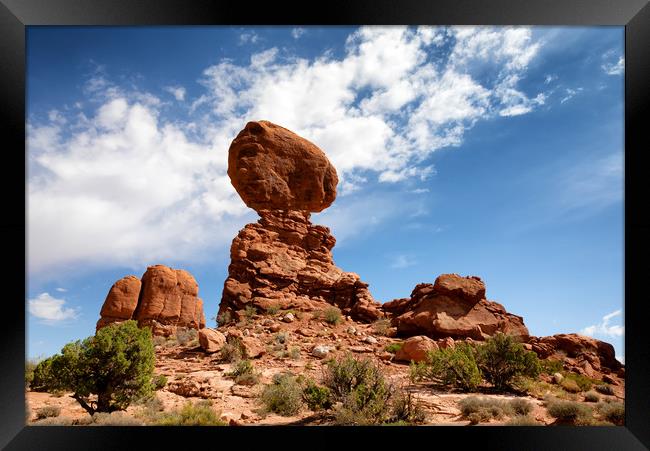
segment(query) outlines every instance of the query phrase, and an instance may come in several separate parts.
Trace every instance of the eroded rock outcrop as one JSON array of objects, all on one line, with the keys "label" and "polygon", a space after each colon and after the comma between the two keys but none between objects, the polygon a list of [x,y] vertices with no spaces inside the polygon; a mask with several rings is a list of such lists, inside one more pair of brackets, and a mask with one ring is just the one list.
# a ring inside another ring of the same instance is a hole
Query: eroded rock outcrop
[{"label": "eroded rock outcrop", "polygon": [[424,335],[436,339],[449,337],[461,339],[468,338],[483,340],[497,332],[501,332],[517,336],[524,340],[528,338],[529,334],[522,317],[508,313],[502,305],[485,299],[485,286],[481,279],[475,276],[464,277],[454,274],[443,274],[437,278],[434,284],[418,284],[413,291],[410,298],[397,299],[382,305],[382,309],[392,315],[391,324],[397,327],[397,335],[402,336]]},{"label": "eroded rock outcrop", "polygon": [[96,326],[97,330],[109,324],[132,319],[137,320],[141,327],[150,326],[154,335],[173,335],[178,327],[198,329],[205,327],[205,319],[202,300],[198,296],[198,285],[192,275],[184,270],[175,270],[163,265],[155,265],[147,268],[141,279],[131,275],[118,280],[110,289],[100,313],[101,317]]},{"label": "eroded rock outcrop", "polygon": [[332,203],[336,196],[337,173],[322,151],[313,144],[288,130],[266,121],[248,123],[230,146],[228,173],[235,188],[247,205],[255,209],[260,216],[257,223],[246,225],[232,242],[229,275],[225,282],[218,315],[228,312],[233,315],[251,305],[261,312],[272,307],[293,308],[305,311],[321,309],[330,304],[338,306],[344,313],[360,321],[373,321],[383,316],[380,305],[373,300],[366,285],[357,274],[343,271],[334,264],[331,251],[336,243],[328,228],[310,223],[310,212],[321,211]]}]

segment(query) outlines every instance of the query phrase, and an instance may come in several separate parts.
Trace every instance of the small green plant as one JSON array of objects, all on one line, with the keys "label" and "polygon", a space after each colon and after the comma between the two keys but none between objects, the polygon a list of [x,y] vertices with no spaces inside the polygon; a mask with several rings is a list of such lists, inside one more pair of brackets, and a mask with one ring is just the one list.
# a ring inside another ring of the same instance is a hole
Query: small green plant
[{"label": "small green plant", "polygon": [[455,347],[451,347],[430,352],[427,360],[428,366],[428,370],[424,377],[440,381],[444,384],[459,388],[465,391],[470,391],[475,390],[481,381],[481,375],[475,357],[475,352],[473,347],[466,343],[458,343]]},{"label": "small green plant", "polygon": [[162,375],[157,375],[153,377],[154,390],[159,390],[165,387],[168,381],[166,376]]},{"label": "small green plant", "polygon": [[509,401],[510,412],[511,411],[516,415],[522,415],[524,416],[529,414],[533,411],[534,405],[530,401],[520,398],[516,398],[518,399],[513,399]]},{"label": "small green plant", "polygon": [[517,415],[513,417],[508,421],[504,424],[507,426],[542,426],[542,424],[529,415]]},{"label": "small green plant", "polygon": [[402,342],[396,342],[388,345],[383,349],[386,351],[394,354],[396,353],[402,348],[403,344]]},{"label": "small green plant", "polygon": [[418,382],[429,378],[429,364],[423,361],[421,362],[417,362],[411,361],[409,368],[409,378],[412,383]]},{"label": "small green plant", "polygon": [[195,404],[189,401],[181,408],[162,415],[156,422],[157,425],[166,426],[223,426],[228,425],[220,419],[218,413],[211,407],[211,401],[200,401]]},{"label": "small green plant", "polygon": [[391,326],[390,320],[386,319],[380,319],[376,321],[372,324],[372,325],[374,332],[378,335],[386,336]]},{"label": "small green plant", "polygon": [[226,310],[217,316],[217,327],[220,327],[224,325],[229,324],[233,322],[233,318],[231,312]]},{"label": "small green plant", "polygon": [[275,342],[280,344],[284,344],[288,342],[288,333],[286,332],[280,332],[276,334],[274,340]]},{"label": "small green plant", "polygon": [[220,357],[222,361],[232,363],[244,358],[246,353],[245,348],[241,339],[237,337],[232,336],[228,336],[226,344],[221,348],[220,353]]},{"label": "small green plant", "polygon": [[598,383],[599,381],[590,378],[576,373],[570,372],[563,372],[564,380],[571,380],[575,382],[578,386],[580,391],[585,391],[583,392],[589,391],[592,387],[594,383]]},{"label": "small green plant", "polygon": [[540,369],[541,373],[547,374],[551,375],[555,373],[561,373],[563,369],[563,365],[561,361],[553,359],[547,359],[543,360],[540,360]]},{"label": "small green plant", "polygon": [[95,413],[92,417],[92,425],[99,426],[141,426],[143,422],[134,418],[124,414],[124,412],[117,412],[109,413],[106,412],[102,413]]},{"label": "small green plant", "polygon": [[599,384],[594,387],[595,390],[599,393],[606,395],[610,395],[610,396],[614,394],[614,390],[613,389],[610,385],[604,384]]},{"label": "small green plant", "polygon": [[616,401],[612,402],[602,402],[597,405],[598,410],[605,420],[617,425],[623,425],[625,420],[625,407],[623,402]]},{"label": "small green plant", "polygon": [[300,348],[296,346],[297,347],[292,347],[289,351],[288,355],[290,359],[296,360],[300,358]]},{"label": "small green plant", "polygon": [[72,418],[64,416],[60,416],[58,417],[52,417],[43,419],[43,420],[32,423],[30,425],[39,426],[71,426],[74,422]]},{"label": "small green plant", "polygon": [[280,310],[280,309],[279,305],[275,304],[271,305],[265,309],[266,313],[270,315],[276,315]]},{"label": "small green plant", "polygon": [[391,412],[389,420],[389,423],[394,424],[400,423],[413,424],[419,424],[424,422],[426,418],[424,410],[421,404],[418,402],[410,391],[401,390],[397,390],[393,396],[391,404]]},{"label": "small green plant", "polygon": [[462,415],[469,419],[471,424],[488,421],[493,418],[495,419],[499,419],[506,415],[509,410],[510,410],[507,402],[501,400],[475,396],[468,396],[460,401],[458,404]]},{"label": "small green plant", "polygon": [[257,313],[257,309],[255,307],[248,305],[244,310],[244,317],[248,323],[249,322],[252,321],[252,320]]},{"label": "small green plant", "polygon": [[594,391],[590,391],[585,394],[585,401],[588,402],[594,402],[596,403],[600,401],[600,398],[598,394]]},{"label": "small green plant", "polygon": [[573,379],[565,378],[560,382],[560,386],[565,390],[570,393],[577,393],[581,392],[581,389],[577,382]]},{"label": "small green plant", "polygon": [[334,325],[341,323],[342,319],[341,310],[336,307],[332,306],[327,308],[323,312],[323,319],[328,323]]},{"label": "small green plant", "polygon": [[492,383],[494,387],[500,390],[511,388],[512,383],[517,376],[524,376],[535,377],[539,374],[541,369],[538,357],[534,352],[528,351],[512,336],[504,334],[499,332],[487,340],[484,344],[477,347],[476,358],[477,363],[483,375],[488,382]]},{"label": "small green plant", "polygon": [[274,412],[284,416],[289,416],[297,414],[301,409],[303,391],[301,386],[294,375],[287,373],[281,373],[274,375],[272,384],[266,386],[262,393],[261,399],[266,411]]},{"label": "small green plant", "polygon": [[61,412],[61,408],[58,406],[46,406],[41,408],[40,408],[35,411],[37,420],[48,418],[58,417]]},{"label": "small green plant", "polygon": [[547,401],[547,410],[550,415],[558,420],[559,422],[580,425],[586,425],[591,423],[593,411],[589,406],[578,402],[551,399]]},{"label": "small green plant", "polygon": [[259,374],[257,373],[253,364],[250,360],[244,359],[236,362],[234,367],[231,372],[226,373],[226,376],[233,377],[236,384],[243,385],[254,385],[259,382]]},{"label": "small green plant", "polygon": [[332,396],[330,390],[326,387],[317,385],[313,380],[309,380],[304,388],[302,392],[302,398],[305,404],[313,411],[324,410],[331,408],[332,404]]}]

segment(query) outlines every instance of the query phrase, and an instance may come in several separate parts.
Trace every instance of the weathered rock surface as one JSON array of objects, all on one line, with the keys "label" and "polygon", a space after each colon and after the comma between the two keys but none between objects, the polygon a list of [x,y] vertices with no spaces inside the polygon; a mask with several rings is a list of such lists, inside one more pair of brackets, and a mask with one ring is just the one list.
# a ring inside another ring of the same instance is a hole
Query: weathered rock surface
[{"label": "weathered rock surface", "polygon": [[397,299],[382,305],[382,309],[392,315],[392,325],[397,327],[397,335],[402,336],[424,335],[436,339],[449,337],[453,338],[483,340],[497,332],[501,332],[514,335],[524,339],[528,338],[529,334],[522,317],[508,313],[502,305],[485,299],[485,286],[479,277],[464,277],[454,274],[443,274],[437,278],[434,284],[418,284],[413,291],[410,298]]},{"label": "weathered rock surface", "polygon": [[209,328],[204,328],[199,330],[198,337],[200,346],[205,352],[209,353],[213,353],[218,351],[225,345],[226,341],[226,337],[220,332],[216,330]]},{"label": "weathered rock surface", "polygon": [[420,336],[414,336],[407,339],[403,342],[401,347],[395,354],[394,359],[398,361],[404,361],[408,362],[412,361],[419,362],[426,360],[428,352],[438,350],[439,348],[436,342],[426,336]]},{"label": "weathered rock surface", "polygon": [[141,279],[131,275],[123,278],[118,281],[111,287],[100,313],[101,317],[96,326],[97,330],[109,324],[130,319],[137,320],[141,327],[150,326],[154,335],[170,336],[176,332],[177,327],[182,327],[198,329],[205,327],[205,319],[202,300],[198,296],[198,285],[192,275],[184,270],[175,270],[163,265],[149,266]]},{"label": "weathered rock surface", "polygon": [[322,150],[312,143],[287,129],[267,121],[249,122],[233,141],[229,149],[228,162],[228,174],[236,190],[247,205],[257,211],[264,210],[292,210],[312,212],[320,212],[329,206],[335,200],[338,178],[335,170]]},{"label": "weathered rock surface", "polygon": [[615,357],[615,351],[612,345],[597,339],[572,333],[573,334],[560,334],[544,337],[530,337],[528,341],[533,351],[537,353],[540,358],[547,358],[561,361],[565,369],[573,371],[591,378],[601,379],[603,375],[613,373],[623,378],[625,373],[620,371],[624,366]]}]

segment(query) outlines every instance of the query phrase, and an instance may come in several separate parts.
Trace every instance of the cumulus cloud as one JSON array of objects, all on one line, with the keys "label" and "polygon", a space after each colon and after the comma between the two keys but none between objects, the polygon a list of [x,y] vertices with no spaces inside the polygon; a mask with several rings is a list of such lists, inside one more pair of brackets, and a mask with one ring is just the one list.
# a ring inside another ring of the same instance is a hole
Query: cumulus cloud
[{"label": "cumulus cloud", "polygon": [[[170,116],[169,106],[149,92],[124,88],[111,80],[103,66],[97,66],[82,90],[88,106],[83,111],[50,114],[48,118],[29,121],[27,139],[29,170],[28,197],[28,250],[30,270],[37,271],[64,263],[81,262],[117,263],[134,266],[165,258],[195,258],[229,242],[238,228],[254,217],[237,196],[226,173],[228,146],[246,121],[265,119],[284,125],[322,147],[339,172],[341,196],[352,195],[370,181],[397,183],[408,179],[424,180],[436,173],[427,158],[439,148],[461,145],[465,133],[478,121],[492,117],[526,114],[545,101],[544,93],[526,94],[518,87],[539,48],[528,28],[514,27],[362,27],[346,38],[344,56],[335,59],[328,52],[312,59],[298,58],[274,47],[252,54],[248,62],[236,64],[227,58],[205,69],[199,77],[205,91],[193,100],[189,109]],[[253,31],[240,33],[240,43],[258,43],[260,37]],[[166,89],[179,100],[186,99],[181,87]],[[340,227],[349,231],[361,228],[349,214],[350,224]],[[327,211],[345,213],[333,207]]]},{"label": "cumulus cloud", "polygon": [[[617,60],[615,59],[612,61],[607,61],[600,66],[606,74],[611,76],[623,74],[625,67],[625,61],[623,56],[619,56]],[[616,52],[612,51],[604,53],[603,58],[606,59],[611,59]]]},{"label": "cumulus cloud", "polygon": [[64,307],[66,301],[63,299],[58,299],[53,297],[46,292],[39,294],[36,298],[28,299],[28,308],[30,314],[48,324],[54,324],[62,322],[66,320],[75,319],[78,317],[78,309]]},{"label": "cumulus cloud", "polygon": [[622,310],[619,309],[604,316],[599,324],[588,326],[581,330],[582,334],[590,336],[601,336],[620,337],[624,335],[624,325],[610,325],[610,321],[614,318],[622,315]]}]

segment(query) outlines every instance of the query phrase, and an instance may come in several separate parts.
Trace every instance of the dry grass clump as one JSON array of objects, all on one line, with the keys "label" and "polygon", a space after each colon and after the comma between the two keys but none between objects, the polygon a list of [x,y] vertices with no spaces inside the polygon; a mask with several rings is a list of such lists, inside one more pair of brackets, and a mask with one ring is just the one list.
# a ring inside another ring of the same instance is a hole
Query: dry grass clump
[{"label": "dry grass clump", "polygon": [[503,400],[485,397],[474,396],[470,396],[463,399],[459,402],[459,407],[463,416],[470,420],[470,424],[476,424],[480,422],[487,422],[493,419],[500,419],[506,416],[527,416],[532,412],[534,405],[529,401],[522,399]]},{"label": "dry grass clump", "polygon": [[167,426],[225,426],[228,424],[220,419],[219,414],[213,409],[210,400],[202,400],[193,405],[190,400],[181,408],[161,415],[155,423],[156,425]]},{"label": "dry grass clump", "polygon": [[226,376],[233,377],[236,384],[241,385],[256,385],[259,381],[259,374],[256,370],[252,362],[248,359],[244,359],[236,362],[232,371],[226,373]]},{"label": "dry grass clump", "polygon": [[61,408],[58,406],[45,406],[35,410],[37,420],[41,420],[47,418],[51,418],[58,417],[61,412]]},{"label": "dry grass clump", "polygon": [[546,401],[546,405],[549,415],[557,419],[560,424],[589,425],[593,423],[593,411],[591,407],[580,402],[560,400],[548,397]]},{"label": "dry grass clump", "polygon": [[617,401],[611,402],[601,402],[597,405],[597,409],[603,418],[608,421],[614,424],[619,425],[624,425],[625,417],[625,407],[623,402]]}]

